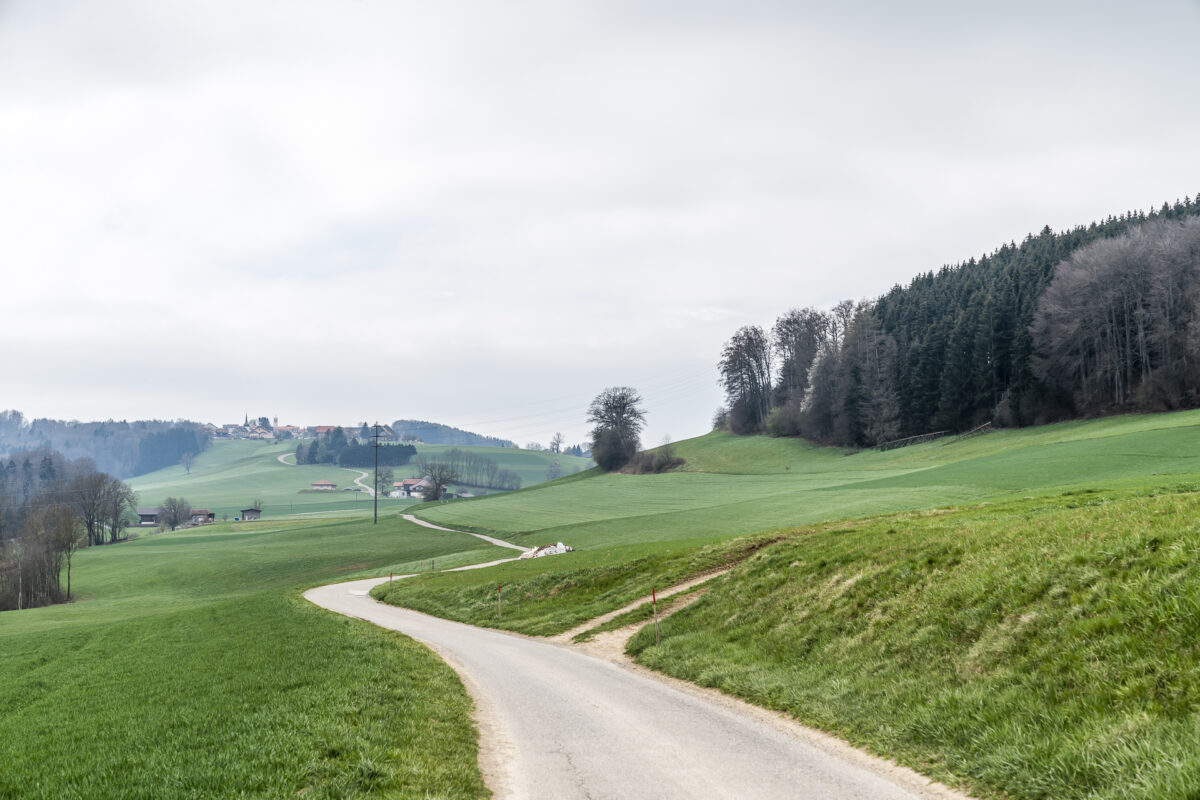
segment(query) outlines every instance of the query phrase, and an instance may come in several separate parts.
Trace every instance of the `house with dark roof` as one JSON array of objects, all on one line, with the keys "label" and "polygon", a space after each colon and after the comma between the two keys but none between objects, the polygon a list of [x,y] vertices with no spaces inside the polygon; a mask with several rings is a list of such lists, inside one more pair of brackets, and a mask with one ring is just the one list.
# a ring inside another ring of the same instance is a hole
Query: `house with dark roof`
[{"label": "house with dark roof", "polygon": [[250,508],[240,510],[240,518],[245,521],[259,520],[261,516],[261,509],[255,508]]}]

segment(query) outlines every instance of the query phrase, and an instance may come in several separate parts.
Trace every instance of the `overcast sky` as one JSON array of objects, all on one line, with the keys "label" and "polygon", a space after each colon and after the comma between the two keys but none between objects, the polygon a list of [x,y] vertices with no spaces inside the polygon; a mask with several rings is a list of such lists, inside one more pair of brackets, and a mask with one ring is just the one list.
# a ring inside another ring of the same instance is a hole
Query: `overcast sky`
[{"label": "overcast sky", "polygon": [[786,309],[878,295],[917,273],[982,254],[1048,224],[1057,229],[1200,192],[1200,2],[1189,0],[1150,2],[668,2],[406,2],[394,0],[289,0],[285,2],[0,0],[0,407],[58,419],[185,418],[223,423],[262,413],[296,425],[425,418],[525,442],[585,438],[585,406],[606,385],[633,385],[647,400],[646,444],[704,433],[720,400],[715,364],[722,344],[740,325],[768,325]]}]

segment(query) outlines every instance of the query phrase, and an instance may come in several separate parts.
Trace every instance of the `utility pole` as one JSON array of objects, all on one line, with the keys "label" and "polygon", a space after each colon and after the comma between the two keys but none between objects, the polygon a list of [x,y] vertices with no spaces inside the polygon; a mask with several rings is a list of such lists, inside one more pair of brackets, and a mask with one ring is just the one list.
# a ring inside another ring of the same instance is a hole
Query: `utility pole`
[{"label": "utility pole", "polygon": [[380,429],[381,427],[378,422],[374,425],[373,444],[375,461],[373,482],[374,488],[373,496],[374,502],[374,519],[373,524],[377,524],[378,520],[378,497],[379,491],[378,472],[379,458],[380,436]]}]

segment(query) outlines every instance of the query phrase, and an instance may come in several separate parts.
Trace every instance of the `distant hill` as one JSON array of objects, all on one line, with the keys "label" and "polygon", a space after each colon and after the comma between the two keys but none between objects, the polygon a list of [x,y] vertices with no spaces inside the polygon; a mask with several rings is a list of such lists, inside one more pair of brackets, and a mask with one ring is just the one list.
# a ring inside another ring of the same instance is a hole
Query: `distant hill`
[{"label": "distant hill", "polygon": [[397,420],[391,424],[393,429],[402,440],[406,437],[412,437],[421,442],[428,444],[437,444],[512,448],[517,446],[513,441],[482,435],[457,428],[432,422],[416,420]]},{"label": "distant hill", "polygon": [[71,460],[90,458],[100,470],[122,478],[146,473],[179,463],[183,454],[197,455],[209,447],[210,433],[198,423],[181,420],[173,421],[155,420],[84,422],[40,418],[29,420],[18,410],[0,411],[0,456],[8,457],[15,453],[39,449],[51,449]]}]

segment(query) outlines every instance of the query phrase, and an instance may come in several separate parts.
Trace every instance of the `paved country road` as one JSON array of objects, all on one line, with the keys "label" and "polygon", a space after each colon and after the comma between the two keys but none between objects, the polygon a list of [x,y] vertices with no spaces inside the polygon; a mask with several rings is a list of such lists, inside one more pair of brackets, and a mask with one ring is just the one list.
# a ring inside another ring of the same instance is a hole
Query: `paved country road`
[{"label": "paved country road", "polygon": [[322,607],[402,632],[433,647],[460,674],[477,705],[483,777],[498,798],[565,800],[572,798],[772,798],[837,800],[849,798],[889,800],[963,797],[912,772],[854,750],[838,740],[716,693],[593,657],[562,644],[448,621],[375,601],[366,593],[385,578],[335,584],[310,590],[303,596]]}]

